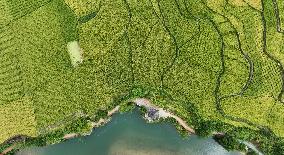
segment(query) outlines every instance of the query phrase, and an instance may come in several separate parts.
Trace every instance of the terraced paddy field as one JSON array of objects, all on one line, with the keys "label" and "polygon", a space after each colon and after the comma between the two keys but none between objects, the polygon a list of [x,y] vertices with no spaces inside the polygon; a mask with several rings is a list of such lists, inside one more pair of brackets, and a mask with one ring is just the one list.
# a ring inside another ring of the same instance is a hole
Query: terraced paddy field
[{"label": "terraced paddy field", "polygon": [[[241,149],[234,139],[240,139],[253,142],[266,154],[284,154],[284,67],[283,1],[279,0],[143,0],[91,1],[75,0],[0,0],[0,132],[0,152],[11,145],[9,138],[21,135],[29,136],[24,143],[22,139],[14,141],[17,149],[31,145],[45,145],[61,141],[64,134],[73,133],[85,133],[91,130],[90,122],[96,121],[107,116],[106,112],[118,105],[127,106],[127,101],[132,98],[143,97],[150,99],[153,103],[179,116],[195,129],[198,135],[207,136],[219,132],[225,133],[229,140],[222,143],[229,149]],[[82,52],[82,62],[74,68],[67,47],[68,43],[78,41]],[[185,132],[177,126],[181,133]]]}]

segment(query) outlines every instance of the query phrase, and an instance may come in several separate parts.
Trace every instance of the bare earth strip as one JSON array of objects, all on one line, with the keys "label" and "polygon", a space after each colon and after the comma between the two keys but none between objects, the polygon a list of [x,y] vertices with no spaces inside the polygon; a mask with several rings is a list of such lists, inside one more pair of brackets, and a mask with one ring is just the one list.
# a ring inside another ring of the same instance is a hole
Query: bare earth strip
[{"label": "bare earth strip", "polygon": [[146,109],[151,108],[158,110],[159,116],[161,118],[165,118],[169,117],[173,118],[186,130],[190,133],[192,134],[196,134],[195,133],[194,129],[188,126],[186,122],[179,117],[169,112],[165,111],[165,110],[154,105],[147,99],[143,98],[138,98],[131,101],[133,102],[138,106],[142,106],[146,108]]},{"label": "bare earth strip", "polygon": [[0,155],[4,155],[11,151],[15,148],[16,144],[15,144],[11,146],[6,149],[1,153],[0,154]]},{"label": "bare earth strip", "polygon": [[78,41],[71,41],[73,42],[69,42],[67,45],[67,49],[70,56],[71,62],[74,67],[75,67],[79,64],[82,63],[83,59],[83,53],[82,49],[81,49]]}]

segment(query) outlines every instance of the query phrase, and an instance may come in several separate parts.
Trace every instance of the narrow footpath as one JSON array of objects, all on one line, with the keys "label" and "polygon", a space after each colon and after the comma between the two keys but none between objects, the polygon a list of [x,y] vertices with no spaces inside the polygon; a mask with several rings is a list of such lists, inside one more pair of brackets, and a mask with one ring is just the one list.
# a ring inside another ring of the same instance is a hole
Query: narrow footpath
[{"label": "narrow footpath", "polygon": [[4,155],[11,151],[15,148],[16,144],[13,144],[13,145],[4,150],[1,154],[0,152],[0,155]]}]

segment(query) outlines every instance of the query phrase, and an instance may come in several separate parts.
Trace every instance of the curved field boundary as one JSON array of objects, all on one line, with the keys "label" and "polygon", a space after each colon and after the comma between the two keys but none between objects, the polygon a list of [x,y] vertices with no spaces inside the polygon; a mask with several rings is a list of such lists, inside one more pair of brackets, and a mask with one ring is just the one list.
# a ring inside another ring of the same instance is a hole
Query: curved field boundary
[{"label": "curved field boundary", "polygon": [[[179,46],[177,42],[177,40],[175,36],[174,36],[170,30],[169,26],[167,26],[164,14],[163,13],[161,8],[160,1],[157,2],[157,8],[159,9],[160,17],[159,15],[156,11],[156,10],[152,1],[150,0],[150,2],[152,6],[153,11],[156,17],[160,20],[161,20],[163,26],[168,34],[172,40],[175,48],[175,54],[173,58],[171,63],[167,66],[162,69],[162,73],[160,79],[161,82],[160,87],[162,90],[163,92],[164,84],[164,80],[167,73],[174,65],[178,58],[181,52],[180,49],[181,48],[186,44],[188,43],[194,38],[200,34],[200,26],[198,23],[198,32],[196,32],[186,41]],[[180,15],[186,19],[188,23],[189,21],[189,19],[181,12],[180,7],[177,1],[178,0],[175,0],[175,3],[178,9]],[[192,19],[196,21],[196,19],[194,18],[189,18]],[[189,17],[191,17],[190,13],[189,15],[188,13]]]},{"label": "curved field boundary", "polygon": [[[220,87],[221,83],[221,79],[225,72],[225,68],[224,51],[224,43],[223,39],[222,34],[219,29],[217,25],[213,20],[209,19],[208,19],[212,24],[217,32],[221,38],[222,39],[220,56],[221,58],[221,67],[222,67],[219,74],[217,78],[216,85],[214,93],[215,99],[216,108],[219,113],[224,117],[228,119],[233,121],[238,122],[244,123],[258,128],[267,128],[262,126],[261,126],[250,121],[246,119],[234,117],[227,114],[225,112],[222,107],[221,102],[224,99],[237,96],[242,96],[245,91],[247,90],[253,79],[253,63],[249,56],[243,50],[241,46],[240,37],[236,29],[233,26],[234,30],[234,34],[237,36],[238,42],[239,50],[244,57],[248,63],[249,67],[249,73],[248,78],[242,89],[241,89],[239,93],[225,96],[219,96]],[[229,21],[228,18],[221,14],[216,12],[206,5],[204,1],[203,0],[203,5],[205,6],[214,13],[215,13],[222,16],[223,17],[228,21]],[[233,24],[229,22],[231,25]]]},{"label": "curved field boundary", "polygon": [[262,0],[261,1],[262,8],[261,13],[263,29],[263,53],[270,59],[276,63],[280,71],[281,76],[282,86],[281,90],[277,98],[279,102],[282,102],[280,103],[284,104],[284,101],[282,101],[282,97],[284,92],[284,68],[282,63],[267,51],[267,41],[266,36],[267,32],[266,28],[267,29],[265,14],[264,15],[265,10],[264,5],[264,1]]},{"label": "curved field boundary", "polygon": [[276,28],[277,32],[282,33],[284,34],[284,29],[281,28],[281,23],[279,11],[278,4],[277,0],[272,0],[273,4],[274,10],[276,21]]},{"label": "curved field boundary", "polygon": [[[256,127],[260,129],[262,128],[266,128],[268,127],[261,126],[250,121],[246,119],[236,117],[226,114],[223,108],[222,109],[221,100],[225,98],[223,96],[223,98],[219,96],[220,87],[221,83],[221,77],[224,75],[225,71],[224,51],[224,43],[222,35],[216,23],[210,19],[209,20],[214,26],[216,30],[222,39],[221,47],[220,52],[221,50],[220,54],[222,67],[219,75],[218,76],[216,83],[215,91],[214,92],[216,107],[217,111],[224,117],[228,119],[233,121],[245,123],[251,126]],[[238,95],[242,95],[243,91],[244,93],[245,89],[247,89],[250,82],[250,75],[247,83],[246,84],[240,92],[239,94],[233,94],[226,97],[227,98],[232,97]],[[252,73],[251,71],[250,73]]]},{"label": "curved field boundary", "polygon": [[165,18],[164,15],[161,10],[160,1],[157,1],[158,8],[160,11],[161,19],[155,9],[153,4],[152,1],[150,1],[152,5],[153,10],[157,18],[162,21],[162,24],[168,34],[172,40],[175,47],[175,55],[172,61],[173,62],[169,64],[169,65],[162,69],[162,74],[160,78],[161,83],[160,87],[163,88],[163,83],[166,72],[171,68],[172,68],[172,67],[176,61],[179,55],[180,51],[179,47],[178,46],[176,38],[171,32],[169,28],[166,24]]}]

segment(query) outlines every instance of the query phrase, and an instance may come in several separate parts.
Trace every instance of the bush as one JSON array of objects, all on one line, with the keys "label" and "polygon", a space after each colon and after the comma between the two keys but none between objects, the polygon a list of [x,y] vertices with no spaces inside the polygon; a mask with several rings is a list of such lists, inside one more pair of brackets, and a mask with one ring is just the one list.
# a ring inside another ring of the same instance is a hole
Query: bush
[{"label": "bush", "polygon": [[227,134],[224,134],[226,135],[220,137],[214,136],[214,140],[224,147],[225,149],[230,150],[245,150],[245,145],[239,142],[236,138],[236,137],[231,136]]}]

